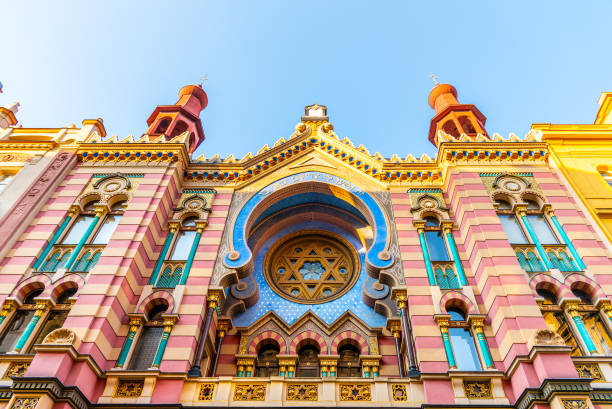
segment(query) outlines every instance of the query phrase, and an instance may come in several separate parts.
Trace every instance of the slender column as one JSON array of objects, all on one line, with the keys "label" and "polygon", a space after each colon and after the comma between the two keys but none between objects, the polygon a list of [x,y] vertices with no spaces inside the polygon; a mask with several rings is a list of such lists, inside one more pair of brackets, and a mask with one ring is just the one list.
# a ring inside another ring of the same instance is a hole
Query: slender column
[{"label": "slender column", "polygon": [[598,302],[598,308],[603,311],[606,316],[611,322],[612,324],[612,304],[607,300],[602,300]]},{"label": "slender column", "polygon": [[415,359],[414,345],[412,339],[412,331],[408,317],[407,294],[405,289],[393,289],[393,297],[396,301],[400,311],[402,327],[405,342],[406,342],[409,366],[408,376],[413,377],[418,376],[420,372]]},{"label": "slender column", "polygon": [[210,371],[209,376],[216,376],[219,358],[221,354],[221,351],[223,340],[228,331],[232,328],[232,324],[231,319],[226,317],[224,318],[219,318],[217,324],[217,337],[216,341],[215,352],[212,369]]},{"label": "slender column", "polygon": [[215,376],[218,365],[219,358],[223,340],[225,335],[225,331],[221,330],[220,330],[218,331],[217,332],[217,337],[215,347],[215,352],[212,369],[211,367],[209,376],[215,377],[213,376]]},{"label": "slender column", "polygon": [[450,317],[447,315],[442,315],[440,316],[436,316],[435,319],[439,326],[441,333],[444,347],[450,369],[456,369],[457,367],[452,346],[450,339],[449,332],[449,325]]},{"label": "slender column", "polygon": [[156,368],[160,366],[170,334],[175,323],[178,319],[178,316],[172,316],[168,317],[164,317],[164,328],[159,346],[158,347],[152,366]]},{"label": "slender column", "polygon": [[427,273],[429,284],[433,286],[437,284],[434,277],[433,268],[430,257],[424,233],[424,222],[419,222],[413,223],[416,225],[420,243],[423,255]]},{"label": "slender column", "polygon": [[[281,376],[285,376],[289,378],[294,377],[297,358],[297,355],[276,355],[279,361],[279,365],[280,369],[279,374]],[[330,374],[332,369],[330,368]],[[335,371],[333,375],[335,377]]]},{"label": "slender column", "polygon": [[47,300],[41,301],[36,301],[36,310],[34,315],[31,319],[26,328],[18,340],[14,348],[13,352],[21,352],[21,351],[32,334],[32,333],[43,314],[49,310],[50,304]]},{"label": "slender column", "polygon": [[473,331],[475,333],[487,368],[495,368],[486,339],[484,332],[484,318],[478,317],[473,317],[469,320]]},{"label": "slender column", "polygon": [[206,317],[205,322],[200,333],[200,338],[195,355],[193,365],[187,374],[191,377],[201,377],[202,375],[200,367],[206,344],[206,340],[209,332],[213,317],[219,302],[223,295],[223,291],[215,291],[209,290],[207,300],[208,307],[206,313]]},{"label": "slender column", "polygon": [[553,267],[543,247],[531,225],[525,212],[522,208],[518,208],[518,213],[522,220],[524,225],[527,230],[530,237],[533,243],[534,243],[542,261],[548,270]]},{"label": "slender column", "polygon": [[561,236],[563,241],[571,253],[573,258],[578,266],[581,270],[585,270],[586,266],[582,260],[576,249],[564,230],[562,226],[551,208],[547,208],[547,213],[552,221],[556,229]]},{"label": "slender column", "polygon": [[201,235],[206,225],[206,222],[196,222],[197,230],[186,264],[181,278],[180,285],[185,285],[197,250],[200,241]]},{"label": "slender column", "polygon": [[169,222],[169,232],[161,252],[160,253],[153,272],[150,279],[149,284],[151,285],[155,285],[158,279],[161,269],[174,236],[179,226],[178,222]]},{"label": "slender column", "polygon": [[394,318],[392,322],[390,318],[389,320],[388,318],[387,327],[392,334],[395,343],[396,355],[399,369],[400,377],[404,378],[406,376],[403,356],[401,352],[401,337],[400,339],[401,331],[401,322],[397,322]]},{"label": "slender column", "polygon": [[255,361],[257,357],[256,355],[242,355],[238,354],[240,355],[236,355],[238,368],[237,375],[239,377],[253,377],[253,372],[255,365]]},{"label": "slender column", "polygon": [[449,245],[459,280],[461,286],[467,286],[467,281],[462,265],[458,252],[454,238],[452,234],[452,225],[448,226],[449,225],[443,225],[444,232],[445,232],[448,244]]},{"label": "slender column", "polygon": [[12,300],[6,300],[4,303],[0,312],[0,325],[1,325],[9,314],[16,309],[16,302]]},{"label": "slender column", "polygon": [[578,310],[579,301],[565,302],[565,308],[568,313],[574,322],[579,332],[581,337],[585,344],[590,354],[597,353],[597,350],[592,339],[587,330]]},{"label": "slender column", "polygon": [[75,248],[70,258],[65,266],[66,270],[69,271],[78,257],[83,247],[91,235],[96,226],[103,215],[106,211],[106,206],[96,206],[96,214],[83,236]]},{"label": "slender column", "polygon": [[129,352],[133,343],[134,338],[137,332],[142,324],[142,318],[137,317],[131,319],[129,323],[129,331],[117,361],[114,367],[123,367],[127,358]]},{"label": "slender column", "polygon": [[36,271],[41,267],[48,255],[63,233],[69,224],[74,215],[78,213],[80,209],[78,205],[72,205],[67,216],[63,221],[59,228],[48,243],[32,268]]}]

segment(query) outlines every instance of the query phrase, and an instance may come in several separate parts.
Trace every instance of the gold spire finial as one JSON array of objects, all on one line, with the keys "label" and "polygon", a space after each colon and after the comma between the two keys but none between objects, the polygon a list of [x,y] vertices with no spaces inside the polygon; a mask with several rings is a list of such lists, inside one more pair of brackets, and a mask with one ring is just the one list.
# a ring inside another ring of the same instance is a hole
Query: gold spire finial
[{"label": "gold spire finial", "polygon": [[437,75],[433,74],[428,77],[431,78],[435,85],[438,85],[439,84],[438,79],[439,77]]}]

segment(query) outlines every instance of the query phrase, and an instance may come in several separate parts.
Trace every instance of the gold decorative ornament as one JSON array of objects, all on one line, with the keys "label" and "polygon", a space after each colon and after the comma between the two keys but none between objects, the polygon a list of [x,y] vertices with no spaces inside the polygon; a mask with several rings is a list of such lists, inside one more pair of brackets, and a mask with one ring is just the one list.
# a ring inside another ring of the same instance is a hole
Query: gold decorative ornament
[{"label": "gold decorative ornament", "polygon": [[71,345],[75,342],[76,338],[76,334],[70,329],[66,328],[59,328],[52,331],[47,335],[45,337],[42,342],[44,344],[67,344]]},{"label": "gold decorative ornament", "polygon": [[596,364],[574,364],[580,378],[589,378],[596,382],[603,382],[605,381],[598,365]]},{"label": "gold decorative ornament", "polygon": [[326,302],[338,298],[352,288],[359,275],[360,264],[359,257],[353,246],[340,236],[332,233],[315,230],[308,230],[294,233],[287,236],[278,241],[268,252],[264,264],[264,273],[267,281],[275,292],[285,299],[300,303],[314,304]]},{"label": "gold decorative ornament", "polygon": [[392,397],[393,401],[407,401],[408,399],[406,385],[404,384],[392,384],[391,387],[392,393]]},{"label": "gold decorative ornament", "polygon": [[370,384],[340,384],[340,401],[371,401],[371,393]]},{"label": "gold decorative ornament", "polygon": [[287,400],[296,401],[318,401],[318,384],[287,384]]},{"label": "gold decorative ornament", "polygon": [[583,399],[561,399],[562,404],[564,409],[587,409],[588,407],[587,401]]},{"label": "gold decorative ornament", "polygon": [[469,381],[465,380],[463,384],[465,394],[467,398],[472,399],[493,399],[492,389],[490,380]]},{"label": "gold decorative ornament", "polygon": [[206,384],[201,384],[200,387],[198,396],[198,400],[201,401],[208,401],[212,400],[215,388],[215,384],[213,383],[204,383]]},{"label": "gold decorative ornament", "polygon": [[144,385],[144,380],[119,380],[115,389],[114,397],[119,397],[132,398],[141,396]]},{"label": "gold decorative ornament", "polygon": [[16,398],[13,403],[11,407],[11,409],[34,409],[37,405],[39,401],[39,398]]},{"label": "gold decorative ornament", "polygon": [[2,379],[6,380],[10,380],[12,376],[13,377],[22,377],[25,373],[29,367],[30,363],[26,362],[12,362],[5,373]]},{"label": "gold decorative ornament", "polygon": [[234,401],[265,401],[266,386],[265,384],[236,384],[234,391]]}]

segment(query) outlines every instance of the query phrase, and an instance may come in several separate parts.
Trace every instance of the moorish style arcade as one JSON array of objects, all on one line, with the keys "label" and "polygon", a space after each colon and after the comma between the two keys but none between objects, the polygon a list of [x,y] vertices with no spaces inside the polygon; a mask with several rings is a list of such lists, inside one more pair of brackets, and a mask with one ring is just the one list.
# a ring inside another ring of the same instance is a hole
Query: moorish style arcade
[{"label": "moorish style arcade", "polygon": [[205,137],[199,114],[208,105],[207,95],[200,86],[184,86],[175,105],[158,106],[147,120],[148,128],[142,138],[107,136],[101,119],[83,121],[82,128],[23,128],[17,124],[18,103],[0,110],[0,404],[9,409],[169,408],[246,406],[253,407],[475,407],[525,409],[604,409],[612,406],[612,93],[603,93],[595,125],[535,125],[525,137],[489,134],[485,117],[475,105],[459,103],[454,86],[437,83],[428,97],[434,112],[428,138],[437,148],[437,157],[384,157],[335,134],[325,106],[310,105],[291,134],[245,158],[191,157]]}]

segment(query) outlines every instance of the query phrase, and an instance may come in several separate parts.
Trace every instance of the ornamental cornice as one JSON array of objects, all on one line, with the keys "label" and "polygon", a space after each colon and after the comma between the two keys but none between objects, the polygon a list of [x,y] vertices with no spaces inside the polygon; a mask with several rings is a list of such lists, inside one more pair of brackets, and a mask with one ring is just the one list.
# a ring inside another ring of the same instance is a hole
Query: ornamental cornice
[{"label": "ornamental cornice", "polygon": [[189,162],[189,157],[186,146],[181,143],[108,143],[81,143],[77,151],[77,157],[80,162],[99,162],[114,163],[121,162],[125,163],[180,162],[186,167]]}]

